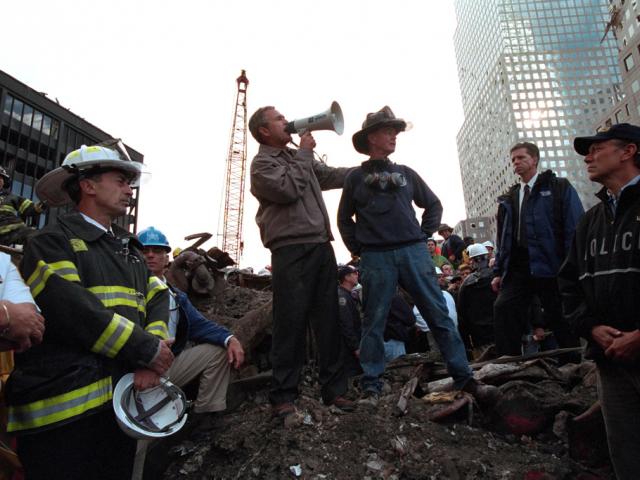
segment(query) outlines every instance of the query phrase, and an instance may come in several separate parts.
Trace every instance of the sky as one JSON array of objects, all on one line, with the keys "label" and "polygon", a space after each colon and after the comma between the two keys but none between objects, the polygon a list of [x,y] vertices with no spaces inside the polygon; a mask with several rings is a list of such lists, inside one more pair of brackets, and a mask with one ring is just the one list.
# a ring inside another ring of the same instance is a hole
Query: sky
[{"label": "sky", "polygon": [[[341,136],[329,131],[314,132],[318,154],[326,155],[329,166],[355,166],[368,158],[354,151],[350,137],[359,129],[367,114],[389,105],[397,116],[413,123],[413,129],[399,135],[396,152],[389,158],[416,170],[439,197],[444,207],[443,221],[453,226],[465,217],[465,213],[455,137],[463,121],[453,42],[455,15],[452,1],[424,2],[413,0],[379,1],[246,0],[242,2],[203,0],[166,1],[162,0],[58,1],[23,0],[2,4],[3,47],[0,51],[0,69],[49,97],[144,154],[153,178],[141,188],[138,229],[153,225],[167,234],[172,246],[188,246],[183,236],[206,231],[215,235],[204,247],[221,242],[221,207],[224,201],[224,176],[236,96],[236,79],[244,68],[249,80],[247,95],[248,117],[260,106],[273,105],[290,120],[322,112],[335,100],[341,105],[345,119],[345,133]],[[270,252],[263,247],[255,221],[258,203],[249,191],[249,179],[247,175],[243,235],[245,247],[241,265],[260,269],[270,263]],[[348,262],[350,255],[342,243],[335,221],[341,191],[331,190],[324,195],[336,239],[334,246],[338,262]],[[259,146],[248,133],[247,169]]]}]

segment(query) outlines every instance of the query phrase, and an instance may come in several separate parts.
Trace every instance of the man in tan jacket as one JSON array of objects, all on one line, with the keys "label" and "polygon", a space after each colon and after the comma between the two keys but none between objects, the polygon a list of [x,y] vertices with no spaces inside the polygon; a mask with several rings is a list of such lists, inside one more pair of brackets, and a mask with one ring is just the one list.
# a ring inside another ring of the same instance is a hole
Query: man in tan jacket
[{"label": "man in tan jacket", "polygon": [[268,106],[256,110],[249,122],[249,128],[253,136],[261,145],[251,164],[251,193],[261,202],[256,217],[263,243],[272,253],[273,322],[272,353],[273,380],[270,395],[274,415],[283,417],[295,412],[294,403],[298,395],[298,384],[305,357],[305,342],[306,326],[309,321],[314,330],[318,351],[318,364],[322,398],[325,403],[346,410],[353,410],[353,403],[343,397],[347,387],[342,361],[342,340],[337,318],[336,259],[330,242],[333,238],[328,215],[322,197],[322,190],[342,187],[348,168],[331,168],[312,158],[316,142],[309,131],[300,136],[300,149],[287,148],[292,136],[286,131],[287,121],[274,107]]}]

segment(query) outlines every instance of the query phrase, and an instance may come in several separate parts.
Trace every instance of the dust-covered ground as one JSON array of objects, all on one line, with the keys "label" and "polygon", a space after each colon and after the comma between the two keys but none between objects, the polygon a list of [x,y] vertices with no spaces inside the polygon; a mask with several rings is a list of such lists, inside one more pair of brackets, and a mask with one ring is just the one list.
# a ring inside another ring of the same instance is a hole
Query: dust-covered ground
[{"label": "dust-covered ground", "polygon": [[[322,404],[317,398],[317,389],[307,385],[311,379],[309,374],[298,403],[299,414],[290,418],[287,425],[280,419],[271,418],[265,390],[260,390],[250,395],[237,410],[222,417],[214,431],[194,435],[188,434],[169,448],[164,479],[238,479],[245,478],[268,479],[300,478],[309,479],[546,479],[614,479],[608,466],[589,468],[570,459],[565,431],[558,427],[557,413],[547,410],[551,420],[541,433],[528,436],[496,432],[496,426],[500,423],[493,408],[482,410],[475,404],[472,424],[468,425],[466,407],[450,417],[445,425],[428,420],[434,407],[419,398],[410,397],[407,415],[399,416],[396,409],[401,384],[393,384],[376,408],[360,406],[354,413],[343,413]],[[554,407],[560,413],[565,407],[581,409],[595,398],[594,389],[579,385],[563,393]]]},{"label": "dust-covered ground", "polygon": [[[322,404],[313,368],[306,367],[297,405],[299,413],[286,420],[272,418],[267,398],[268,372],[259,373],[254,381],[230,387],[230,411],[218,418],[215,428],[203,432],[190,420],[181,433],[149,448],[145,470],[145,479],[363,479],[473,479],[580,480],[613,479],[606,451],[600,417],[591,427],[571,428],[572,418],[588,409],[596,400],[594,366],[586,361],[578,366],[557,368],[553,360],[540,360],[497,367],[486,367],[475,374],[477,378],[500,387],[504,397],[496,406],[480,408],[477,404],[464,405],[438,423],[430,420],[441,406],[422,400],[437,369],[438,354],[430,354],[398,361],[387,368],[385,391],[377,408],[359,405],[355,412],[345,413]],[[195,299],[194,303],[206,315],[233,328],[233,321],[270,300],[272,293],[228,286],[211,299]],[[424,365],[415,394],[409,398],[406,415],[399,414],[397,404],[403,387],[414,373],[417,364]],[[353,399],[360,398],[354,381],[347,396]]]}]

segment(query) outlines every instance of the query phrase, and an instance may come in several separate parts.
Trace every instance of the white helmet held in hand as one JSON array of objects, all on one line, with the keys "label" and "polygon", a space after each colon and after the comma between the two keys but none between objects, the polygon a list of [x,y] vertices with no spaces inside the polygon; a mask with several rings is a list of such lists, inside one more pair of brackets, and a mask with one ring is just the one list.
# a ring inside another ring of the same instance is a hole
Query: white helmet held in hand
[{"label": "white helmet held in hand", "polygon": [[142,391],[134,390],[134,373],[129,373],[120,379],[115,388],[112,401],[115,414],[120,428],[129,436],[138,439],[147,439],[167,437],[179,431],[186,423],[189,404],[183,391],[166,379],[161,379],[161,385]]},{"label": "white helmet held in hand", "polygon": [[61,166],[45,174],[36,184],[36,196],[51,206],[56,207],[66,205],[72,201],[66,190],[67,182],[74,178],[79,178],[83,172],[95,171],[99,169],[107,170],[112,169],[123,171],[129,176],[132,186],[136,187],[143,170],[143,164],[131,160],[123,143],[118,139],[104,144],[89,146],[83,145],[66,156]]},{"label": "white helmet held in hand", "polygon": [[488,251],[486,247],[482,244],[476,243],[474,243],[467,248],[469,258],[472,258],[484,255],[488,255]]}]

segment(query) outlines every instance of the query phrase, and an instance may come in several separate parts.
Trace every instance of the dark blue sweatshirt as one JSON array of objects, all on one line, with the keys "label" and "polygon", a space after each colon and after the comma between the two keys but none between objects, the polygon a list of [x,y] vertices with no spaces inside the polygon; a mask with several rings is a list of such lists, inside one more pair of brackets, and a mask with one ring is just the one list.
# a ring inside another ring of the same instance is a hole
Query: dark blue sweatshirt
[{"label": "dark blue sweatshirt", "polygon": [[[352,254],[358,254],[363,250],[389,250],[424,241],[438,228],[442,214],[442,206],[438,198],[416,172],[409,167],[395,164],[387,159],[371,159],[362,163],[360,167],[351,171],[346,178],[338,212],[338,225],[343,241]],[[382,172],[397,173],[404,177],[405,182],[400,178],[394,186],[391,182],[374,182],[370,184],[365,183],[366,176]],[[424,209],[421,226],[418,222],[412,202]]]}]

